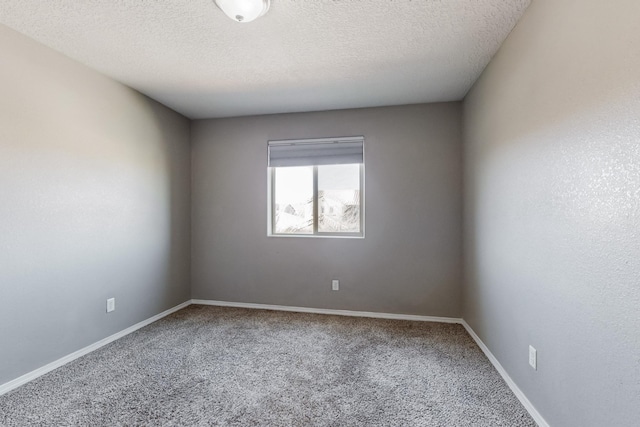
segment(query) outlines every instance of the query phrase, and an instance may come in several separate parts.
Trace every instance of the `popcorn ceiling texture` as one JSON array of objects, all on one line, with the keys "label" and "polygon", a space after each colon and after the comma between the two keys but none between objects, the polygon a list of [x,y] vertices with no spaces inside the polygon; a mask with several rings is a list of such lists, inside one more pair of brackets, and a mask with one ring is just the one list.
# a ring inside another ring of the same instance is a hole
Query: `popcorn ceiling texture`
[{"label": "popcorn ceiling texture", "polygon": [[191,118],[221,117],[253,114],[308,111],[458,100],[463,98],[527,7],[531,0],[378,0],[360,1],[312,0],[273,0],[269,14],[249,24],[239,24],[226,17],[211,0],[174,1],[100,0],[42,2],[38,0],[1,0],[0,7],[1,22],[113,78],[142,92]]},{"label": "popcorn ceiling texture", "polygon": [[127,425],[180,426],[484,426],[534,427],[533,421],[461,325],[372,319],[199,306],[191,306],[58,369],[0,398],[0,426],[46,425],[113,426]]}]

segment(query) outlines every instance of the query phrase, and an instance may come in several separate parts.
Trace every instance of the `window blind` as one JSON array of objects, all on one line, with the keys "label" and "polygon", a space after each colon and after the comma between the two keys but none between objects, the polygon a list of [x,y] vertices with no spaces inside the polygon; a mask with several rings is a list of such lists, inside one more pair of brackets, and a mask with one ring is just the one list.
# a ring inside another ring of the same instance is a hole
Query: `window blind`
[{"label": "window blind", "polygon": [[352,164],[363,164],[363,137],[345,137],[343,138],[325,139],[273,141],[268,141],[268,167],[287,167],[321,165]]}]

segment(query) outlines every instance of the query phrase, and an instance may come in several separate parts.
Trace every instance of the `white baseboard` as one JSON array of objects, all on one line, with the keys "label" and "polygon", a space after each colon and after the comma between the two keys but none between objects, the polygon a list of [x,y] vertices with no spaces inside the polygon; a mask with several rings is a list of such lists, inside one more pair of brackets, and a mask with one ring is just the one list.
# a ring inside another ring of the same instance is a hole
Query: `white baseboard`
[{"label": "white baseboard", "polygon": [[231,307],[257,309],[306,313],[334,315],[357,317],[378,318],[385,319],[404,320],[449,323],[461,324],[463,319],[457,318],[428,316],[372,312],[331,309],[326,309],[305,307],[301,307],[248,303],[208,300],[196,299],[192,299],[191,304]]},{"label": "white baseboard", "polygon": [[0,396],[43,375],[72,361],[112,342],[156,321],[191,304],[191,300],[185,302],[147,319],[119,332],[81,349],[46,365],[21,376],[4,384],[0,384]]},{"label": "white baseboard", "polygon": [[8,382],[0,385],[0,396],[55,369],[129,334],[162,318],[192,304],[269,310],[346,316],[388,319],[433,322],[461,324],[478,345],[537,424],[541,427],[549,427],[549,425],[511,378],[499,362],[480,338],[464,319],[458,318],[372,312],[287,306],[196,299],[192,299],[167,310],[108,337]]},{"label": "white baseboard", "polygon": [[469,334],[474,340],[484,353],[505,381],[509,387],[537,424],[541,427],[549,427],[549,425],[546,421],[515,383],[511,378],[506,371],[484,343],[463,318],[461,323]]}]

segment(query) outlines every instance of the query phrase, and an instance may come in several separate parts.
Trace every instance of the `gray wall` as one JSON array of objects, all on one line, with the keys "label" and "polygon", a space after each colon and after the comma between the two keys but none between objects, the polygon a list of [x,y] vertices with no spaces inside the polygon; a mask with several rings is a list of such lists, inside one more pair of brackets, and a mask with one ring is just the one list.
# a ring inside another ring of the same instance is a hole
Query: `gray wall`
[{"label": "gray wall", "polygon": [[[0,385],[189,299],[190,190],[189,121],[155,102],[5,27],[0,26]],[[116,297],[116,312],[105,314],[107,297]]]},{"label": "gray wall", "polygon": [[[194,121],[192,125],[193,208],[192,213],[192,298],[325,308],[460,317],[461,257],[461,103],[439,104]],[[267,237],[267,139],[365,135],[366,239]],[[331,291],[331,278],[340,279],[341,291]]]},{"label": "gray wall", "polygon": [[[463,315],[551,426],[637,426],[640,419],[640,30],[640,2],[634,0],[606,2],[599,0],[535,0],[464,102],[465,175],[465,274]],[[538,348],[538,372],[528,368],[528,344]]]}]

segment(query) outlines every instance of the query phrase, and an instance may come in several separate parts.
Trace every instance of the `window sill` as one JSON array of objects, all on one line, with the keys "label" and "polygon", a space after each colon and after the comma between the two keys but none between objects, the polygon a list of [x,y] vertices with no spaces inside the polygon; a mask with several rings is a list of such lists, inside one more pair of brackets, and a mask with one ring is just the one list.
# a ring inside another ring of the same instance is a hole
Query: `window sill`
[{"label": "window sill", "polygon": [[273,237],[296,238],[318,238],[322,239],[326,238],[333,239],[363,239],[366,237],[363,235],[342,235],[320,234],[313,235],[309,234],[273,234],[269,233],[266,237]]}]

